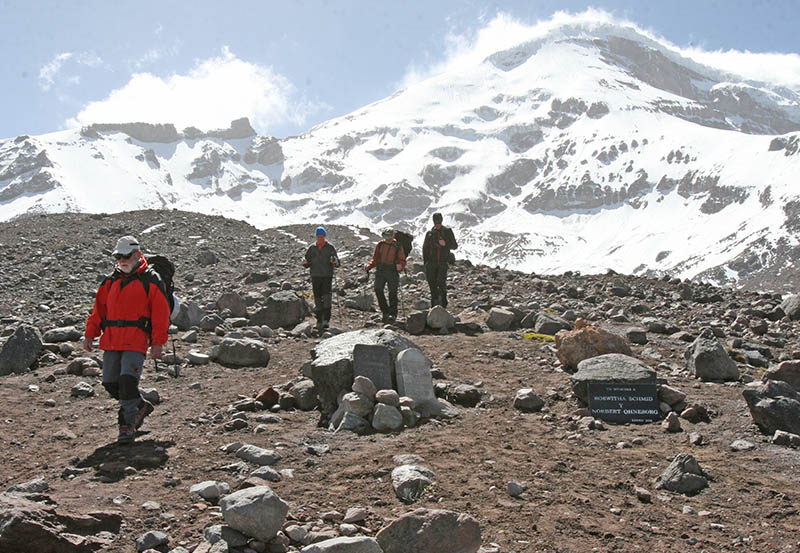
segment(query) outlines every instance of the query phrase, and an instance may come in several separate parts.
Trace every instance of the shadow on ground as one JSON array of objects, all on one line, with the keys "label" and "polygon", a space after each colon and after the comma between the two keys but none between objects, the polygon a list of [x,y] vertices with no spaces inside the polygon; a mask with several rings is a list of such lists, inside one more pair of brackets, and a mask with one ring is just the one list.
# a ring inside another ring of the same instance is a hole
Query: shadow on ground
[{"label": "shadow on ground", "polygon": [[127,444],[110,443],[97,449],[88,457],[80,461],[76,466],[80,468],[93,468],[100,479],[109,482],[118,481],[142,469],[154,469],[164,466],[168,459],[167,449],[174,445],[174,441],[158,441],[151,439],[140,440],[133,443]]}]

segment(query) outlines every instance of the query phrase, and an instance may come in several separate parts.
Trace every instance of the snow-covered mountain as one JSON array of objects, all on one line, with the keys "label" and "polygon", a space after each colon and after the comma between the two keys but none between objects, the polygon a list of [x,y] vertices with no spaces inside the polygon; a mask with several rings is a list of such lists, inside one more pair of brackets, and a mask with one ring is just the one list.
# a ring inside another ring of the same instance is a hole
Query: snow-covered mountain
[{"label": "snow-covered mountain", "polygon": [[720,283],[776,286],[796,269],[800,254],[797,232],[800,228],[800,91],[768,83],[748,81],[682,57],[678,51],[626,25],[566,25],[468,66],[437,75],[343,117],[326,122],[297,137],[257,136],[247,120],[234,121],[230,129],[205,133],[192,127],[179,132],[171,125],[102,124],[35,137],[22,136],[0,142],[0,221],[31,212],[111,212],[144,208],[176,208],[245,219],[261,228],[301,222],[405,227],[421,238],[433,212],[440,210],[460,241],[459,256],[474,261],[541,273],[568,271],[645,273],[702,278]]}]

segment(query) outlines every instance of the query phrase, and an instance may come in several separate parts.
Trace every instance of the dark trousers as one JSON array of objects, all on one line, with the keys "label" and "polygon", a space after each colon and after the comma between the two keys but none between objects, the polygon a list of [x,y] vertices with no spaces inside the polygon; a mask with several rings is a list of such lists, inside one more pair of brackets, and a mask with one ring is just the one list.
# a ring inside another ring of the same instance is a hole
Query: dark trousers
[{"label": "dark trousers", "polygon": [[331,317],[332,299],[332,277],[311,277],[315,308],[314,312],[319,322],[330,321]]},{"label": "dark trousers", "polygon": [[427,281],[430,289],[431,299],[431,306],[441,305],[443,307],[447,308],[447,291],[446,284],[448,268],[448,263],[425,263],[425,270]]},{"label": "dark trousers", "polygon": [[[376,296],[381,312],[385,315],[397,316],[398,308],[398,296],[399,274],[394,267],[385,267],[379,266],[376,271],[374,286]],[[384,292],[384,288],[388,285],[389,301],[387,302]]]}]

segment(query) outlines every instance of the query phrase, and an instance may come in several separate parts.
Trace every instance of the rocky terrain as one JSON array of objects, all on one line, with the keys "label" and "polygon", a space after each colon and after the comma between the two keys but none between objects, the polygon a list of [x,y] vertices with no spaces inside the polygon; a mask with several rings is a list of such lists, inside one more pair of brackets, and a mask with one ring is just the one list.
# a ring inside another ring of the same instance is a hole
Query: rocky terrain
[{"label": "rocky terrain", "polygon": [[[645,278],[613,273],[538,275],[457,262],[449,277],[453,321],[437,331],[415,307],[428,293],[420,274],[420,236],[402,284],[399,322],[385,330],[416,345],[431,362],[434,392],[449,405],[447,412],[392,431],[335,432],[327,426],[335,416],[304,404],[301,382],[318,368],[325,345],[355,331],[378,331],[378,317],[363,304],[370,291],[363,272],[380,230],[332,225],[327,234],[341,255],[331,332],[320,337],[310,330],[312,318],[286,328],[270,328],[261,320],[277,295],[311,298],[310,282],[300,264],[315,224],[260,230],[239,221],[179,211],[140,211],[109,215],[70,214],[29,216],[0,224],[0,316],[2,320],[0,370],[0,445],[3,455],[0,493],[0,551],[9,551],[3,524],[14,509],[35,508],[64,539],[52,551],[249,551],[380,551],[474,552],[693,551],[800,551],[800,453],[796,439],[769,426],[793,423],[762,416],[757,426],[742,392],[756,390],[760,379],[798,372],[792,360],[800,356],[794,306],[772,290],[741,291],[667,277]],[[131,446],[116,445],[116,404],[101,387],[96,354],[82,351],[81,334],[98,282],[112,267],[110,252],[118,235],[136,234],[147,251],[166,254],[177,263],[176,284],[185,312],[161,362],[147,361],[141,388],[160,401]],[[564,333],[554,342],[555,330],[580,326],[583,319],[614,352],[661,384],[659,420],[646,424],[615,424],[591,418],[574,380],[587,366],[574,366]],[[213,526],[229,523],[226,493],[266,484],[288,505],[277,540],[242,538],[242,534]],[[420,545],[398,529],[413,510],[423,517],[442,509],[461,518],[431,527],[451,529],[447,545]],[[31,326],[45,342],[24,368],[7,369],[9,347]],[[219,345],[236,336],[248,338],[269,355],[241,366],[219,355]],[[403,496],[393,482],[397,466],[416,465],[430,482]],[[771,380],[787,413],[792,414],[792,385]],[[279,400],[256,403],[253,397],[271,385]],[[270,463],[261,463],[241,445],[272,454]],[[326,549],[326,539],[349,536],[353,542]],[[34,544],[44,530],[29,527],[26,544]],[[681,486],[668,484],[677,473]]]}]

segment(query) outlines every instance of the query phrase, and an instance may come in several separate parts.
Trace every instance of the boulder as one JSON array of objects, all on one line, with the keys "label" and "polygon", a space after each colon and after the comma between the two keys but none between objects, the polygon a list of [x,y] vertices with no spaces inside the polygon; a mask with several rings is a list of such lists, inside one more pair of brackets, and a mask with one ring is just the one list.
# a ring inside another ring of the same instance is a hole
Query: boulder
[{"label": "boulder", "polygon": [[787,361],[784,361],[766,371],[763,375],[762,380],[776,380],[785,382],[791,386],[797,391],[800,392],[800,360],[791,360]]},{"label": "boulder", "polygon": [[374,406],[372,417],[372,425],[374,429],[379,432],[392,432],[403,428],[403,417],[398,408],[383,403],[379,403]]},{"label": "boulder", "polygon": [[679,332],[680,328],[669,322],[655,317],[644,317],[641,321],[642,325],[644,325],[648,332],[659,334],[673,334]]},{"label": "boulder", "polygon": [[536,333],[555,336],[560,330],[572,330],[572,324],[564,319],[555,315],[549,313],[545,311],[537,313],[533,328]]},{"label": "boulder", "polygon": [[425,490],[433,484],[435,475],[430,469],[417,465],[407,465],[409,464],[396,467],[391,474],[392,485],[396,495],[402,501],[406,503],[413,503],[420,499]]},{"label": "boulder", "polygon": [[426,322],[428,327],[435,330],[453,328],[455,325],[455,319],[443,306],[434,306],[428,312]]},{"label": "boulder", "polygon": [[768,380],[761,383],[754,383],[743,391],[743,395],[755,423],[763,433],[772,435],[778,430],[800,435],[800,393],[788,383],[778,380]]},{"label": "boulder", "polygon": [[563,330],[556,333],[555,338],[558,360],[567,368],[574,370],[581,361],[604,354],[616,353],[630,356],[632,352],[628,343],[623,337],[595,326],[586,326],[575,330]]},{"label": "boulder", "polygon": [[687,359],[689,372],[703,381],[728,381],[739,380],[739,371],[737,366],[719,342],[710,328],[704,328],[696,339],[686,350],[685,357]]},{"label": "boulder", "polygon": [[59,509],[51,503],[40,503],[31,501],[19,495],[0,493],[0,551],[20,553],[39,553],[46,552],[69,553],[89,553],[110,545],[109,541],[98,536],[103,532],[119,533],[122,520],[121,514],[114,512],[92,512],[85,515],[76,515]]},{"label": "boulder", "polygon": [[356,344],[383,345],[389,348],[392,360],[400,351],[410,348],[418,348],[413,342],[390,330],[382,329],[370,329],[343,333],[321,341],[312,351],[312,360],[310,368],[310,375],[315,385],[323,413],[329,415],[336,409],[338,396],[342,391],[347,392],[351,390],[354,379],[353,364],[353,351]]},{"label": "boulder", "polygon": [[207,314],[195,301],[182,301],[178,309],[177,313],[173,315],[172,322],[176,325],[179,330],[188,330],[193,327],[199,327],[203,318]]},{"label": "boulder", "polygon": [[656,371],[637,359],[621,354],[612,353],[590,358],[580,362],[577,366],[577,372],[570,377],[573,392],[583,403],[588,403],[588,382],[625,383],[656,383]]},{"label": "boulder", "polygon": [[511,326],[515,316],[513,311],[512,311],[498,307],[492,307],[489,312],[489,316],[486,323],[489,328],[494,331],[507,331]]},{"label": "boulder", "polygon": [[416,335],[422,334],[425,330],[427,323],[427,316],[425,312],[421,311],[411,311],[406,318],[406,330],[409,334]]},{"label": "boulder", "polygon": [[522,388],[517,391],[514,398],[513,403],[514,408],[523,412],[538,412],[543,408],[545,404],[544,400],[535,393],[532,388]]},{"label": "boulder", "polygon": [[476,553],[481,546],[481,530],[478,521],[470,515],[451,511],[434,509],[417,509],[399,517],[386,526],[377,534],[376,538],[384,553]]},{"label": "boulder", "polygon": [[57,343],[81,340],[82,332],[73,326],[69,326],[65,327],[62,327],[46,330],[42,336],[42,340],[47,343]]},{"label": "boulder", "polygon": [[25,324],[18,325],[13,333],[0,348],[0,376],[7,375],[13,373],[21,373],[25,372],[33,365],[42,349],[42,340],[39,331],[36,327]]},{"label": "boulder", "polygon": [[261,341],[248,338],[229,338],[223,338],[221,343],[212,349],[212,356],[219,363],[223,365],[237,367],[265,367],[269,364],[270,355],[268,349]]},{"label": "boulder", "polygon": [[297,408],[303,411],[309,411],[314,409],[320,404],[317,395],[317,391],[313,381],[309,379],[303,379],[294,383],[290,389],[290,393],[295,399],[295,404]]},{"label": "boulder", "polygon": [[228,310],[230,311],[232,317],[247,317],[247,304],[240,294],[233,292],[225,292],[220,296],[216,302],[216,306],[219,311]]},{"label": "boulder", "polygon": [[664,472],[657,478],[656,483],[657,489],[663,489],[687,495],[693,495],[697,493],[708,486],[709,475],[701,468],[696,460],[692,455],[685,453],[679,453],[673,460]]},{"label": "boulder", "polygon": [[292,329],[310,314],[308,305],[304,298],[298,296],[295,292],[288,290],[275,292],[266,299],[266,305],[250,316],[250,323],[254,325],[266,325],[273,329],[280,328]]},{"label": "boulder", "polygon": [[784,298],[780,305],[780,307],[786,315],[790,317],[791,320],[796,320],[800,319],[800,295],[791,295],[785,298]]},{"label": "boulder", "polygon": [[284,522],[290,506],[284,501],[268,486],[257,486],[237,491],[224,497],[219,501],[223,517],[227,524],[237,531],[262,541],[267,542],[274,538]]},{"label": "boulder", "polygon": [[317,542],[302,548],[300,553],[384,553],[378,542],[374,538],[362,536],[355,536],[353,537],[338,537]]},{"label": "boulder", "polygon": [[281,458],[281,455],[273,450],[269,449],[265,449],[260,447],[248,444],[245,444],[238,448],[235,453],[236,457],[260,466],[266,466],[273,465],[279,462]]}]

